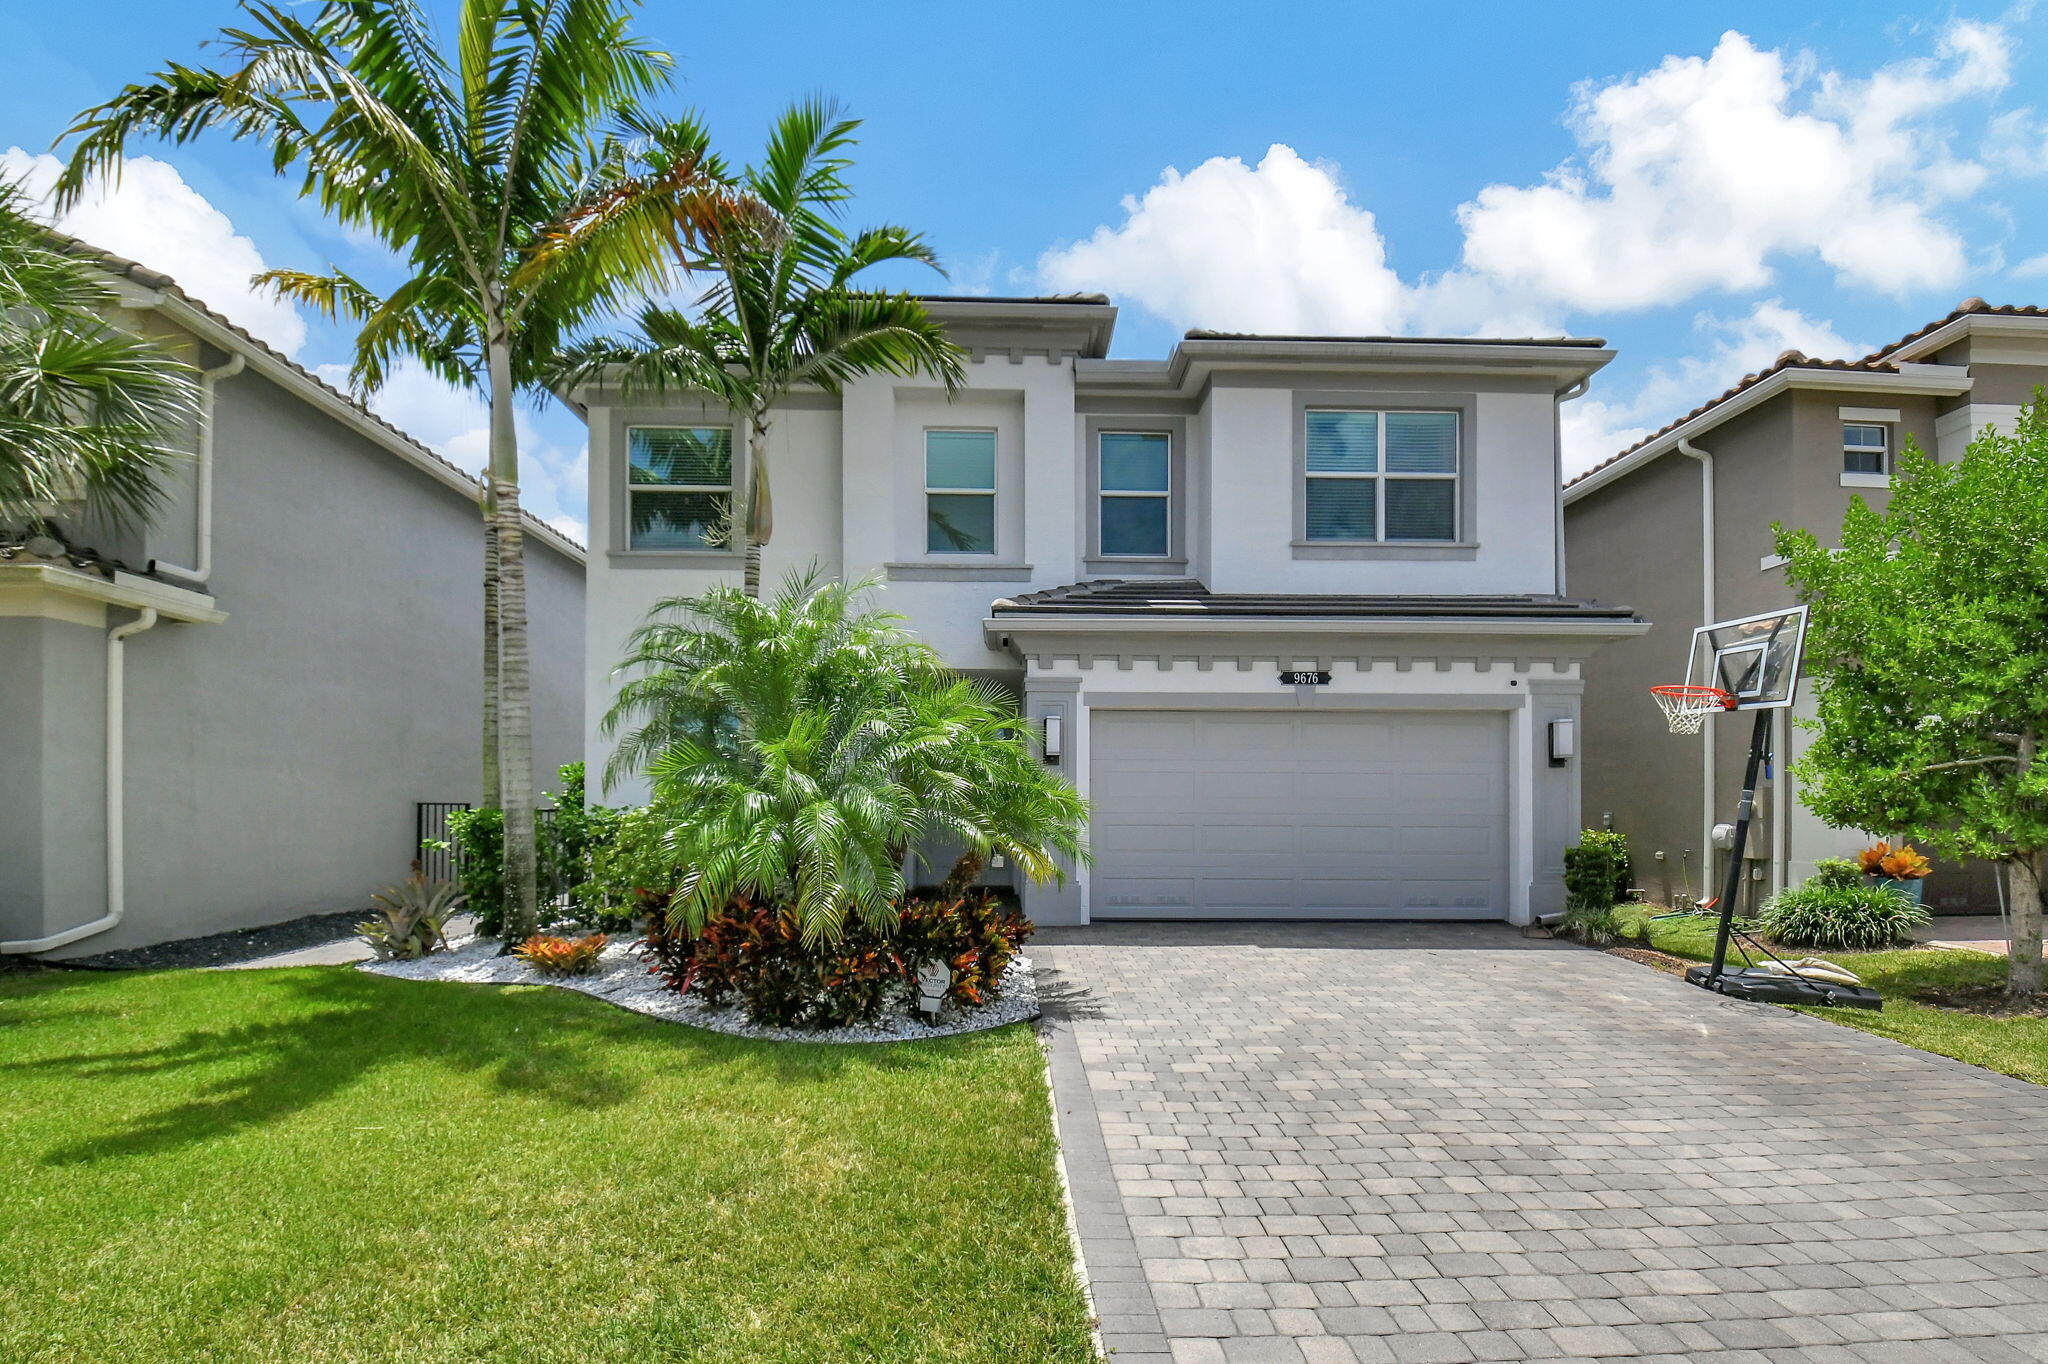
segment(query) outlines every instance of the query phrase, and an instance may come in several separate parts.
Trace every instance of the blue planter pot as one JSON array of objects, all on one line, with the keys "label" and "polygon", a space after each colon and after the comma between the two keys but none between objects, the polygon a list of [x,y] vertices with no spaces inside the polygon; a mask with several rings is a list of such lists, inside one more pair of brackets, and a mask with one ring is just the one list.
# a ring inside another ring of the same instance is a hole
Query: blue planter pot
[{"label": "blue planter pot", "polygon": [[1903,879],[1877,877],[1874,883],[1879,887],[1892,890],[1901,895],[1916,907],[1923,904],[1925,884],[1925,878]]}]

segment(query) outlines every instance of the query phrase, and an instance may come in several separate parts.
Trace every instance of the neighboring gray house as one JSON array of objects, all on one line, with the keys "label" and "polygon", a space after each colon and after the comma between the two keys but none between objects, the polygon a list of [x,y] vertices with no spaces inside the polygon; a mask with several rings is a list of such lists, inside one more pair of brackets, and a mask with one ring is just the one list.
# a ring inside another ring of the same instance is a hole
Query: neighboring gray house
[{"label": "neighboring gray house", "polygon": [[[1528,919],[1559,907],[1562,848],[1578,830],[1578,767],[1569,750],[1587,655],[1646,628],[1624,607],[1598,608],[1561,596],[1558,407],[1612,357],[1600,342],[1241,336],[1192,331],[1165,360],[1105,359],[1116,312],[1102,296],[929,301],[970,359],[966,388],[951,401],[935,381],[875,377],[785,403],[771,426],[778,533],[765,553],[768,580],[814,561],[830,574],[883,576],[882,597],[956,667],[1008,685],[1044,732],[1051,759],[1093,801],[1092,863],[1063,887],[1027,888],[1024,905],[1042,923],[1119,918]],[[629,401],[598,385],[569,395],[589,419],[591,538],[586,711],[593,723],[607,710],[626,634],[658,599],[738,579],[738,555],[709,541],[746,471],[731,412],[685,395]],[[594,729],[586,739],[594,768],[610,749]]]},{"label": "neighboring gray house", "polygon": [[[2048,382],[2048,315],[2036,308],[1992,307],[1973,297],[1943,318],[1858,361],[1815,361],[1791,351],[1719,397],[1573,480],[1564,493],[1569,584],[1576,593],[1628,599],[1657,624],[1651,632],[1605,651],[1588,670],[1584,793],[1588,815],[1630,835],[1640,884],[1658,898],[1718,893],[1711,827],[1734,817],[1747,735],[1683,739],[1670,735],[1646,691],[1655,683],[1683,681],[1691,631],[1706,618],[1730,619],[1794,604],[1771,539],[1773,520],[1833,539],[1852,497],[1883,506],[1894,457],[1908,439],[1950,461],[1989,424],[2008,428],[2037,385]],[[1811,695],[1776,720],[1776,763],[1763,788],[1749,846],[1751,900],[1809,875],[1815,858],[1851,855],[1878,835],[1826,827],[1800,803],[1786,768],[1806,740],[1795,720],[1814,715]],[[1926,891],[1929,906],[1953,912],[1996,910],[1997,888],[1988,866],[1939,866]]]},{"label": "neighboring gray house", "polygon": [[[62,524],[68,544],[35,539],[0,546],[0,951],[74,956],[367,905],[370,894],[408,874],[417,801],[473,801],[479,791],[482,533],[477,482],[144,267],[79,248],[103,264],[119,315],[186,354],[207,376],[205,410],[168,504],[148,531],[108,538]],[[527,536],[538,775],[581,755],[584,556],[579,546],[531,520]]]}]

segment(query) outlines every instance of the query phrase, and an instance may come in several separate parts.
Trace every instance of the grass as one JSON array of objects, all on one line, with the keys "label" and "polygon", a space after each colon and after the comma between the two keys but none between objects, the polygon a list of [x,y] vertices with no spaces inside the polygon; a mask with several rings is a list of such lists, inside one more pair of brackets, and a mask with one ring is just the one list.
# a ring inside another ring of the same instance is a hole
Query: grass
[{"label": "grass", "polygon": [[[2006,959],[1972,951],[1917,948],[1874,952],[1825,952],[1806,949],[1777,949],[1782,957],[1819,956],[1847,967],[1885,997],[1883,1011],[1812,1008],[1804,1012],[2039,1084],[2048,1084],[2048,1018],[2036,1013],[1998,1013],[2006,972]],[[1702,961],[1711,960],[1715,928],[1711,917],[1693,916],[1651,919],[1652,910],[1623,906],[1616,912],[1630,940],[1676,957]]]},{"label": "grass", "polygon": [[1093,1358],[1060,1205],[1040,1053],[1027,1027],[911,1045],[830,1047],[751,1043],[648,1019],[566,991],[403,982],[331,967],[273,971],[0,975],[0,1284],[0,1360],[653,1361],[766,1364],[1081,1361]]}]

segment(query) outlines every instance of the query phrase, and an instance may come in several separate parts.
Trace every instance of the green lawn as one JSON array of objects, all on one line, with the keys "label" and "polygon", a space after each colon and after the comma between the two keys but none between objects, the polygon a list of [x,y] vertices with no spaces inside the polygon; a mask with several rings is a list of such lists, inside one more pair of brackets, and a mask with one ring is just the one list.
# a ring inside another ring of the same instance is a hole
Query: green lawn
[{"label": "green lawn", "polygon": [[840,1047],[755,1044],[648,1019],[563,990],[406,983],[337,967],[270,971],[0,975],[0,1358],[8,1361],[661,1360],[765,1364],[1084,1361],[1093,1357],[1060,1206],[1040,1052],[1027,1027],[929,1043]]},{"label": "green lawn", "polygon": [[[1864,953],[1777,949],[1790,959],[1813,954],[1844,965],[1885,997],[1882,1012],[1845,1008],[1803,1010],[1824,1018],[2040,1084],[2048,1084],[2048,1017],[2024,1015],[1998,1017],[1953,1007],[1960,1002],[1982,1007],[1996,1004],[2005,979],[2006,959],[1977,952],[1926,948]],[[1710,918],[1689,916],[1651,920],[1646,910],[1624,907],[1617,913],[1644,944],[1675,956],[1704,961],[1711,959],[1715,925]],[[1924,1001],[1941,999],[1951,1007],[1937,1007]]]}]

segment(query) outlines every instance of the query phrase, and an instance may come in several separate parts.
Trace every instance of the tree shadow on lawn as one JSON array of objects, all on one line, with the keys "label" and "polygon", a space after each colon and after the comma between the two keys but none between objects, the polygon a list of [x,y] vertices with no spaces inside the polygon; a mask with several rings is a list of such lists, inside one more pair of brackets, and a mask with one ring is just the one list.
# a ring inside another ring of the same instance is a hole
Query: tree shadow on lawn
[{"label": "tree shadow on lawn", "polygon": [[178,1077],[225,1066],[225,1075],[193,1075],[179,1087],[186,1101],[129,1119],[117,1130],[59,1145],[43,1155],[45,1165],[65,1165],[168,1150],[208,1141],[292,1115],[393,1064],[424,1060],[463,1073],[487,1071],[500,1089],[576,1109],[608,1108],[632,1098],[639,1085],[599,1059],[606,1045],[632,1030],[630,1018],[608,1018],[609,1010],[550,1007],[528,990],[397,982],[348,969],[316,968],[291,971],[287,983],[299,1000],[314,1007],[269,1021],[190,1031],[168,1044],[125,1051],[86,1052],[0,1064],[0,1072],[63,1072],[82,1082],[135,1076]]}]

